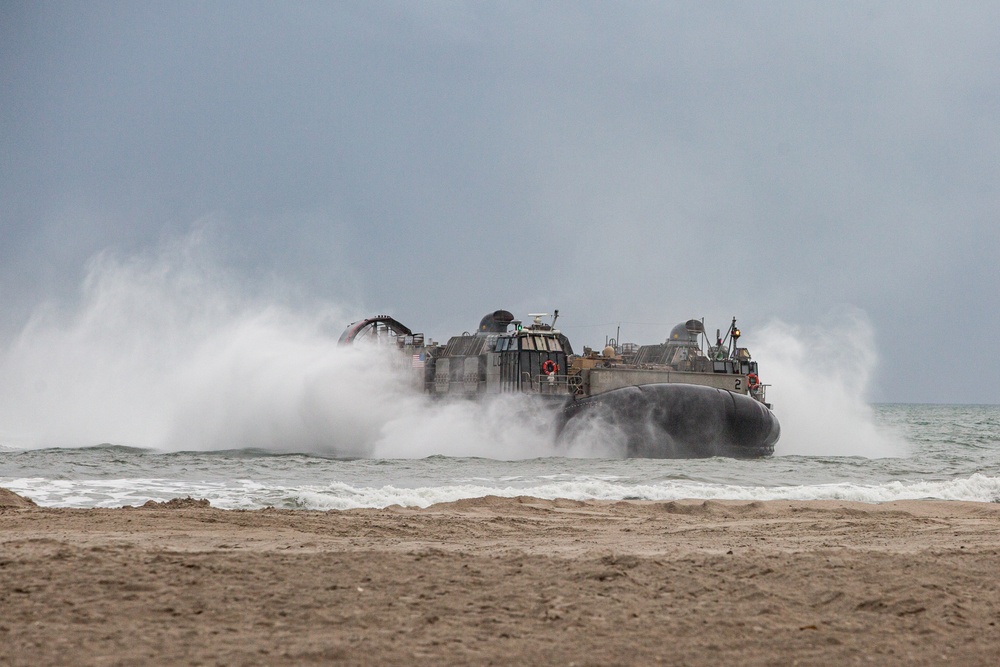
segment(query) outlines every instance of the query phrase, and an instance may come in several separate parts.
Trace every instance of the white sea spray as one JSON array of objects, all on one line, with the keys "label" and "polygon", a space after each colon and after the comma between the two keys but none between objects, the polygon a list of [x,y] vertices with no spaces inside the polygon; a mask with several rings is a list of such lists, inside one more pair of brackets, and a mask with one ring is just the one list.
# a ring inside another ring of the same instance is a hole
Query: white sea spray
[{"label": "white sea spray", "polygon": [[774,321],[757,332],[753,351],[760,364],[762,381],[768,382],[767,395],[781,424],[782,433],[775,454],[858,456],[873,458],[906,456],[909,448],[902,435],[884,424],[877,423],[868,395],[877,360],[874,332],[864,312],[853,308],[838,308],[830,312],[823,322],[809,327]]},{"label": "white sea spray", "polygon": [[[0,347],[0,443],[22,447],[79,447],[107,443],[174,451],[256,448],[279,452],[306,452],[347,457],[420,457],[434,454],[502,458],[538,457],[576,451],[556,448],[553,414],[522,395],[487,402],[431,400],[413,388],[413,370],[399,367],[402,357],[391,350],[369,345],[340,346],[336,340],[349,319],[340,305],[313,302],[292,309],[273,295],[247,293],[236,276],[220,268],[197,234],[163,246],[157,254],[122,257],[103,252],[91,261],[76,304],[42,304],[17,337]],[[600,443],[585,443],[587,454],[601,453]]]}]

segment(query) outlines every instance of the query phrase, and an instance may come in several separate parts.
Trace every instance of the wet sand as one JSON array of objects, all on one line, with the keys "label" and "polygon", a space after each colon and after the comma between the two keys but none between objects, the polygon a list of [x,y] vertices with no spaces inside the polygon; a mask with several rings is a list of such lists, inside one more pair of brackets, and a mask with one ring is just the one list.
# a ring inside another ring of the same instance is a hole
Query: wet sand
[{"label": "wet sand", "polygon": [[1000,504],[918,501],[871,505],[842,502],[587,502],[486,498],[413,509],[357,510],[342,512],[217,510],[192,500],[113,510],[42,509],[0,492],[0,665],[262,664],[433,665],[444,664],[679,665],[996,664],[1000,649]]}]

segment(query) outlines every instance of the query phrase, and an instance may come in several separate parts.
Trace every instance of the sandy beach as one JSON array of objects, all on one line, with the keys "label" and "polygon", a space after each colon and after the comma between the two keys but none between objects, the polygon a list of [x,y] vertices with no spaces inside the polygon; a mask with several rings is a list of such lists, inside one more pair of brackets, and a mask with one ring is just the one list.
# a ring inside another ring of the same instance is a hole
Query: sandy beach
[{"label": "sandy beach", "polygon": [[0,665],[491,664],[631,665],[636,664],[726,665],[933,664],[994,665],[1000,652],[1000,504],[918,501],[874,505],[840,502],[588,502],[490,497],[413,509],[334,511],[223,511],[190,499],[123,509],[42,509],[9,492],[0,492]]}]

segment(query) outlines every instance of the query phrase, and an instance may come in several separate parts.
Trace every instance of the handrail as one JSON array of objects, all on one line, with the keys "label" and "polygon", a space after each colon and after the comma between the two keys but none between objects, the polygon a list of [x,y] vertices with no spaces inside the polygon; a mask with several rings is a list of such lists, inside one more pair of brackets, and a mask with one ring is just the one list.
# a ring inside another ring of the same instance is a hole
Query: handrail
[{"label": "handrail", "polygon": [[538,393],[543,394],[569,393],[569,376],[566,375],[552,374],[547,375],[543,373],[533,376],[532,381],[532,387],[534,387],[536,380]]}]

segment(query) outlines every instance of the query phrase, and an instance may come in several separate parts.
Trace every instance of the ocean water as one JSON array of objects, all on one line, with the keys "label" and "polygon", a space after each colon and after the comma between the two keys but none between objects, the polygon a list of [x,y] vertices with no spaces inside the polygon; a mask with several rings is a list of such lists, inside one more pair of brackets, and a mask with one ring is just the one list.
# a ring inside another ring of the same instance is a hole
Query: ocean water
[{"label": "ocean water", "polygon": [[[110,445],[70,448],[23,448],[13,444],[0,445],[0,484],[47,507],[117,507],[188,496],[208,499],[213,506],[226,509],[291,508],[326,510],[398,505],[424,507],[434,503],[487,495],[606,500],[739,499],[834,499],[875,502],[909,499],[935,499],[1000,502],[1000,406],[904,405],[870,405],[863,428],[843,431],[840,443],[823,438],[807,428],[786,428],[773,458],[747,461],[720,458],[697,460],[612,459],[585,455],[532,457],[523,450],[498,458],[452,455],[338,458],[322,453],[295,453],[278,446],[208,451],[171,451]],[[847,439],[875,437],[865,457],[866,443]],[[461,446],[449,441],[442,451],[461,451]]]}]

